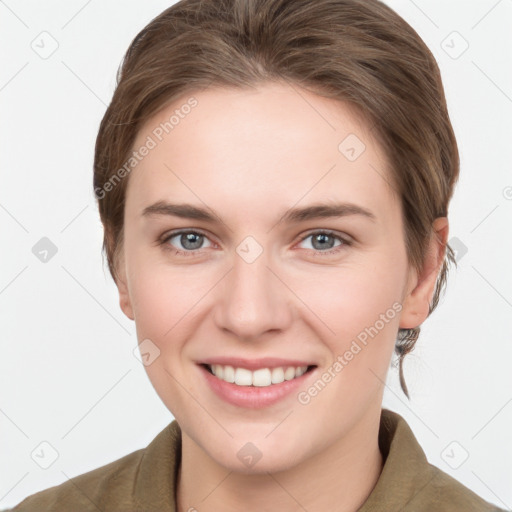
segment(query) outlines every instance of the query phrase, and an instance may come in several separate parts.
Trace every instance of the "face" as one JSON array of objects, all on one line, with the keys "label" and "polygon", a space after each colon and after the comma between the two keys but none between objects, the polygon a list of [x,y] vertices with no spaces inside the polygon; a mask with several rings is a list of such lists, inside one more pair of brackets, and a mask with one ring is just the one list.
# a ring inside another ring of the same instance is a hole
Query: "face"
[{"label": "face", "polygon": [[[398,328],[418,326],[426,315],[436,273],[423,278],[407,265],[400,201],[391,186],[385,156],[369,129],[348,106],[289,85],[273,83],[249,90],[213,88],[185,96],[154,116],[140,130],[133,149],[156,142],[129,175],[125,209],[124,243],[120,263],[120,304],[126,315],[135,320],[138,340],[150,348],[146,371],[156,391],[180,424],[184,436],[214,463],[235,471],[256,472],[285,470],[364,434],[365,424],[379,415],[383,388]],[[170,133],[161,130],[178,108]],[[262,458],[253,466],[243,457],[247,454]],[[212,375],[203,363],[211,363],[222,378]],[[287,367],[308,367],[303,375]],[[193,108],[182,108],[193,95]]]}]

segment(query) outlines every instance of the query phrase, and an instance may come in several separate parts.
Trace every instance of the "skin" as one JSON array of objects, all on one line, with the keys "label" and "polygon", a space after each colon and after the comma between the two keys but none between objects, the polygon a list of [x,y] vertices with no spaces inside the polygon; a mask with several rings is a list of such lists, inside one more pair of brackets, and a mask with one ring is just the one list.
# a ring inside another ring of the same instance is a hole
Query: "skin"
[{"label": "skin", "polygon": [[[218,511],[325,510],[355,511],[363,504],[379,478],[383,462],[377,443],[383,391],[398,328],[419,326],[426,318],[449,232],[446,217],[434,221],[434,233],[421,272],[416,272],[407,262],[400,202],[391,186],[385,155],[368,127],[349,106],[284,83],[268,83],[246,90],[211,88],[194,94],[199,104],[136,166],[129,177],[125,209],[125,240],[118,263],[120,307],[135,323],[139,342],[149,337],[161,353],[146,369],[151,383],[182,429],[182,458],[177,491],[178,510]],[[206,384],[196,363],[200,358],[224,355],[254,358],[267,356],[304,359],[318,365],[316,379],[309,379],[302,389],[306,389],[344,353],[363,328],[373,325],[395,302],[403,307],[334,378],[306,405],[299,403],[295,392],[270,407],[253,410],[234,406],[217,397]],[[325,202],[352,202],[373,211],[376,221],[357,215],[286,223],[278,221],[291,208]],[[163,215],[142,216],[143,209],[159,200],[208,207],[221,220],[214,223]],[[133,148],[140,147],[155,128],[185,102],[190,93],[155,115],[140,130]],[[159,246],[157,240],[173,230],[186,228],[206,235],[199,249],[187,249],[179,235]],[[349,161],[337,146],[352,132],[367,146],[355,161]],[[235,250],[250,235],[262,246],[263,253],[249,265]],[[248,469],[236,454],[250,440],[261,452],[262,458]],[[315,243],[313,233],[326,228],[354,243],[340,246],[341,240],[328,238],[329,247]],[[325,255],[332,243],[339,253]],[[176,248],[193,255],[176,254]]]}]

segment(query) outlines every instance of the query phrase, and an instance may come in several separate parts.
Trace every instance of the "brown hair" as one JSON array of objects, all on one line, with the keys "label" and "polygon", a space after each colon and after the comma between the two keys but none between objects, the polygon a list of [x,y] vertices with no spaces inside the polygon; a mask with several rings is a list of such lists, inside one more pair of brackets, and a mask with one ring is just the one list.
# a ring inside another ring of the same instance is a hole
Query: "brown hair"
[{"label": "brown hair", "polygon": [[[459,157],[456,141],[449,117],[439,69],[433,55],[414,29],[390,8],[378,0],[181,0],[152,20],[135,38],[128,49],[118,72],[116,91],[101,123],[96,143],[93,181],[104,231],[103,249],[107,256],[110,273],[117,283],[116,263],[123,241],[124,203],[128,177],[114,182],[115,175],[130,158],[136,134],[146,120],[180,96],[212,85],[236,88],[253,87],[264,82],[284,80],[326,97],[348,102],[367,120],[387,155],[394,188],[401,200],[408,260],[419,272],[433,230],[432,223],[436,217],[447,216],[448,207],[459,172]],[[399,329],[395,350],[399,357],[400,383],[405,394],[409,397],[403,376],[403,357],[413,349],[420,330],[419,326],[413,329]],[[446,282],[449,263],[456,263],[453,251],[447,243],[445,256],[430,306],[429,314],[435,309]]]}]

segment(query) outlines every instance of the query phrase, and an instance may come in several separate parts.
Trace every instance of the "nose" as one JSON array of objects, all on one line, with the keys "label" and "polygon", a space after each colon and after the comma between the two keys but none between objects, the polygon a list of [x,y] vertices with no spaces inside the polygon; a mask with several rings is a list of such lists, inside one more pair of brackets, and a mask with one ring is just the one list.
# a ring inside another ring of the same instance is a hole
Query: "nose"
[{"label": "nose", "polygon": [[250,263],[235,253],[233,261],[233,268],[222,281],[222,286],[217,290],[218,296],[214,317],[216,325],[224,331],[228,331],[241,340],[252,341],[262,338],[265,334],[273,332],[274,336],[278,332],[286,329],[292,321],[292,293],[278,276],[278,272],[271,268],[271,264],[264,251],[256,260]]}]

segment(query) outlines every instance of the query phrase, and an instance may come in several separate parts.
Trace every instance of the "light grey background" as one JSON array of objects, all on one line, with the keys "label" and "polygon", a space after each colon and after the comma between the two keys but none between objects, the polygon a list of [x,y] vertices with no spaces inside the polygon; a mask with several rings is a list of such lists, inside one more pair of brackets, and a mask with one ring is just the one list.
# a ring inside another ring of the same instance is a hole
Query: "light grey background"
[{"label": "light grey background", "polygon": [[[116,68],[137,31],[173,2],[156,0],[150,3],[116,0],[28,1],[0,0],[0,42],[3,57],[0,69],[0,129],[2,185],[0,189],[1,254],[0,277],[1,348],[0,367],[0,507],[12,506],[28,495],[105,464],[148,444],[173,418],[160,401],[133,351],[137,344],[134,324],[124,317],[118,305],[117,291],[101,259],[102,230],[92,191],[92,158],[98,125],[114,90]],[[452,273],[445,298],[424,327],[416,350],[406,360],[406,378],[413,398],[409,403],[399,389],[396,368],[390,371],[384,405],[404,415],[431,461],[486,499],[502,507],[512,508],[512,284],[511,263],[512,177],[511,145],[512,137],[512,0],[447,1],[435,0],[390,0],[386,1],[415,28],[434,53],[442,71],[449,108],[461,155],[461,176],[450,211],[451,233],[468,252],[459,251],[459,269]],[[57,253],[43,264],[31,250],[45,236],[57,247]],[[48,442],[59,455],[47,470],[39,466],[51,462],[52,448],[40,442]]]}]

